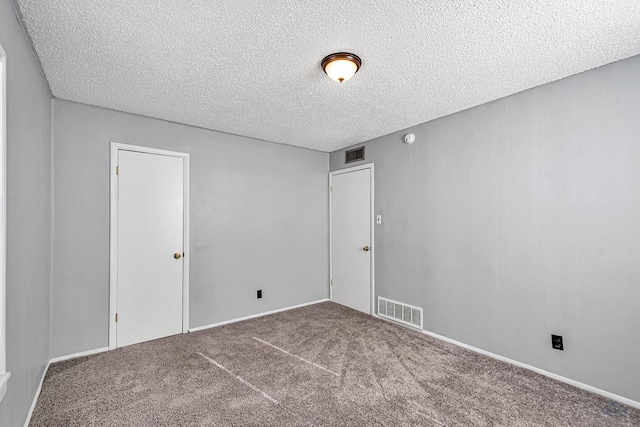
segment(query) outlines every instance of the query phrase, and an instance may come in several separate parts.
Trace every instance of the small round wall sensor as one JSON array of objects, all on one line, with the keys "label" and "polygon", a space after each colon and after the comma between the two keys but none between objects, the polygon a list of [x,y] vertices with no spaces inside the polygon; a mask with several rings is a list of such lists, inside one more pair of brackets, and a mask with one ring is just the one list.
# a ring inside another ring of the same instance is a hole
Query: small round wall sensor
[{"label": "small round wall sensor", "polygon": [[404,136],[404,142],[409,145],[414,143],[415,141],[415,134],[411,133],[410,133]]}]

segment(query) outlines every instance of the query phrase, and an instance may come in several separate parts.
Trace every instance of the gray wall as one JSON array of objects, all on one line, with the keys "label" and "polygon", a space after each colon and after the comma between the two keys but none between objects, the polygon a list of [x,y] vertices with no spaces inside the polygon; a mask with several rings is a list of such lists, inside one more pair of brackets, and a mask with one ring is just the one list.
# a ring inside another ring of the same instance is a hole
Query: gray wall
[{"label": "gray wall", "polygon": [[[376,294],[421,306],[425,309],[424,329],[640,401],[640,259],[640,57],[636,57],[549,84],[366,143],[366,162],[375,162],[375,213],[383,215],[383,225],[376,225]],[[550,333],[564,335],[565,352],[550,349]],[[344,150],[331,153],[331,170],[344,168]],[[409,147],[401,139],[408,130],[416,134],[417,142]]]},{"label": "gray wall", "polygon": [[[190,326],[195,327],[328,297],[328,212],[327,179],[329,154],[265,142],[64,101],[54,100],[54,152],[55,211],[52,357],[108,346],[109,239],[109,179],[110,141],[141,145],[191,153],[191,247],[187,255],[190,265]],[[256,289],[263,289],[263,300],[256,299]]]},{"label": "gray wall", "polygon": [[11,427],[23,425],[49,357],[51,202],[50,169],[51,155],[51,105],[49,91],[15,15],[11,2],[3,0],[0,4],[0,41],[7,54],[7,120],[8,142],[7,151],[7,370],[11,372],[7,393],[0,405],[0,426]]}]

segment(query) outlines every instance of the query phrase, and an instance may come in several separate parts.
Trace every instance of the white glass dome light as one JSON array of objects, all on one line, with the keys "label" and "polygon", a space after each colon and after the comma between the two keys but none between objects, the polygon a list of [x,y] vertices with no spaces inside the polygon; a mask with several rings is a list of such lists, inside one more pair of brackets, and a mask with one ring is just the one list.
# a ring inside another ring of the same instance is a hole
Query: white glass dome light
[{"label": "white glass dome light", "polygon": [[322,60],[322,68],[329,77],[335,81],[342,83],[345,81],[350,79],[359,69],[362,63],[361,59],[355,54],[342,52],[329,55]]}]

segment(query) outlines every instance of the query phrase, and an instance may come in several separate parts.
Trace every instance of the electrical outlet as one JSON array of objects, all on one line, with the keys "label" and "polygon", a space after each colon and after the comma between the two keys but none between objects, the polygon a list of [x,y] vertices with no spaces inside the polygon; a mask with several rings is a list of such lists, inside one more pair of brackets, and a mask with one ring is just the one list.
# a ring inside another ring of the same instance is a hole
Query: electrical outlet
[{"label": "electrical outlet", "polygon": [[378,224],[382,224],[382,217],[381,215],[377,215],[376,219],[376,223]]},{"label": "electrical outlet", "polygon": [[257,290],[257,298],[260,299],[262,298],[262,290]]},{"label": "electrical outlet", "polygon": [[564,350],[563,345],[563,337],[558,335],[554,335],[552,334],[551,336],[552,348],[562,351]]}]

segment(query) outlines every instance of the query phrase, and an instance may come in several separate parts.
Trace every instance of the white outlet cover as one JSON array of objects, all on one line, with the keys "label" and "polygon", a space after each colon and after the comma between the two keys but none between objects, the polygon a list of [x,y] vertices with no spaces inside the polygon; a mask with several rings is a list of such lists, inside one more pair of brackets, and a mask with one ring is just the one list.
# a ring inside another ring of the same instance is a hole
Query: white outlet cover
[{"label": "white outlet cover", "polygon": [[377,215],[376,219],[376,223],[378,224],[382,224],[382,217],[381,215]]}]

